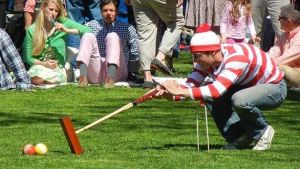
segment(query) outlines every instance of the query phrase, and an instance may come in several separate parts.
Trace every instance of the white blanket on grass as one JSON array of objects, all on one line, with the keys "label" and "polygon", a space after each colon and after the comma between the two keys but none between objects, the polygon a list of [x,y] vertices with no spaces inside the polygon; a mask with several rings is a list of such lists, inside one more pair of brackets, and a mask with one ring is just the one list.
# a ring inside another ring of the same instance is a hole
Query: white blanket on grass
[{"label": "white blanket on grass", "polygon": [[[186,80],[186,78],[182,78],[164,77],[153,77],[153,79],[155,82],[156,83],[161,84],[167,80],[175,80],[180,84],[184,84]],[[48,89],[60,86],[71,85],[79,85],[76,83],[62,83],[60,84],[51,84],[45,85],[47,84],[39,85],[33,85],[33,87],[44,89]],[[142,85],[143,84],[138,84],[131,81],[123,81],[121,82],[117,82],[116,81],[115,86],[120,87],[129,87],[127,88],[136,87],[141,87]]]}]

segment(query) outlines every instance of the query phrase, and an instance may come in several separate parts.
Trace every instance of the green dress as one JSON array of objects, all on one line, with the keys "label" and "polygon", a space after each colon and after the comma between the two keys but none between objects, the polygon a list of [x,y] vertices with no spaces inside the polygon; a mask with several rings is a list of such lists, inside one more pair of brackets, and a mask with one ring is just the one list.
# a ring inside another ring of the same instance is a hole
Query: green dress
[{"label": "green dress", "polygon": [[[23,45],[24,61],[30,65],[30,70],[29,68],[28,74],[32,77],[39,77],[49,82],[54,83],[63,83],[67,81],[66,71],[64,67],[66,63],[66,41],[67,33],[61,31],[57,31],[57,30],[46,39],[45,46],[41,54],[36,56],[32,55],[33,46],[32,42],[36,24],[34,23],[26,30],[26,34]],[[82,37],[83,33],[91,32],[90,28],[86,26],[80,24],[67,18],[63,18],[58,20],[58,22],[63,24],[66,28],[71,29],[78,29]],[[34,65],[35,58],[42,61],[49,59],[58,60],[58,67],[54,69],[47,68],[41,65]]]}]

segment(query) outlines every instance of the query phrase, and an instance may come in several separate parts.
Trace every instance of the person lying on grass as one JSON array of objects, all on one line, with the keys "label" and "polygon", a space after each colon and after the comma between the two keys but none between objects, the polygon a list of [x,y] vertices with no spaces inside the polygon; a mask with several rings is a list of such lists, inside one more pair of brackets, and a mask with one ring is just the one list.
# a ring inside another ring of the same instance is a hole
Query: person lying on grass
[{"label": "person lying on grass", "polygon": [[262,110],[277,108],[284,100],[287,94],[287,90],[283,72],[279,70],[274,61],[258,48],[248,44],[220,44],[220,39],[214,32],[210,31],[210,25],[204,24],[197,28],[196,32],[191,40],[190,49],[193,55],[194,63],[194,67],[193,71],[189,76],[185,85],[181,85],[173,80],[164,82],[156,87],[159,91],[156,97],[161,97],[177,101],[187,98],[204,102],[210,111],[217,127],[228,144],[223,147],[225,149],[242,149],[265,150],[270,148],[274,132],[273,126],[269,125],[263,116]]}]

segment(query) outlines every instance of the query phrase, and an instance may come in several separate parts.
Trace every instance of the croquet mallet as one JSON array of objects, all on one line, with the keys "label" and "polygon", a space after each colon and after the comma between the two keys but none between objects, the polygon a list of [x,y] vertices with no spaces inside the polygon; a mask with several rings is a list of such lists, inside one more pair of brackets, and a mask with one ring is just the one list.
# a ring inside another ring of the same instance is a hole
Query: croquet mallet
[{"label": "croquet mallet", "polygon": [[82,132],[94,126],[111,117],[119,113],[132,107],[145,101],[150,99],[157,94],[158,90],[154,89],[153,89],[144,95],[136,99],[130,103],[107,115],[82,128],[75,131],[75,130],[72,123],[71,118],[67,116],[60,119],[60,123],[62,127],[66,138],[72,153],[79,155],[83,153],[83,150],[81,146],[77,135]]}]

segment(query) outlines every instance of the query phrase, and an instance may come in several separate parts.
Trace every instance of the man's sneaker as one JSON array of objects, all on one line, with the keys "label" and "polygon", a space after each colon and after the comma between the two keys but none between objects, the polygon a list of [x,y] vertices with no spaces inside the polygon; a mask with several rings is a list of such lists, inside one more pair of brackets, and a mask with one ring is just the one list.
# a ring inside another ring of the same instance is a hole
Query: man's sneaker
[{"label": "man's sneaker", "polygon": [[262,136],[258,141],[254,147],[253,146],[253,150],[266,150],[270,149],[272,140],[275,132],[272,126],[268,125]]},{"label": "man's sneaker", "polygon": [[86,77],[82,76],[79,77],[78,86],[80,87],[84,87],[88,86],[88,81]]},{"label": "man's sneaker", "polygon": [[107,76],[107,77],[103,86],[105,88],[114,88],[115,84],[114,80],[111,76]]}]

